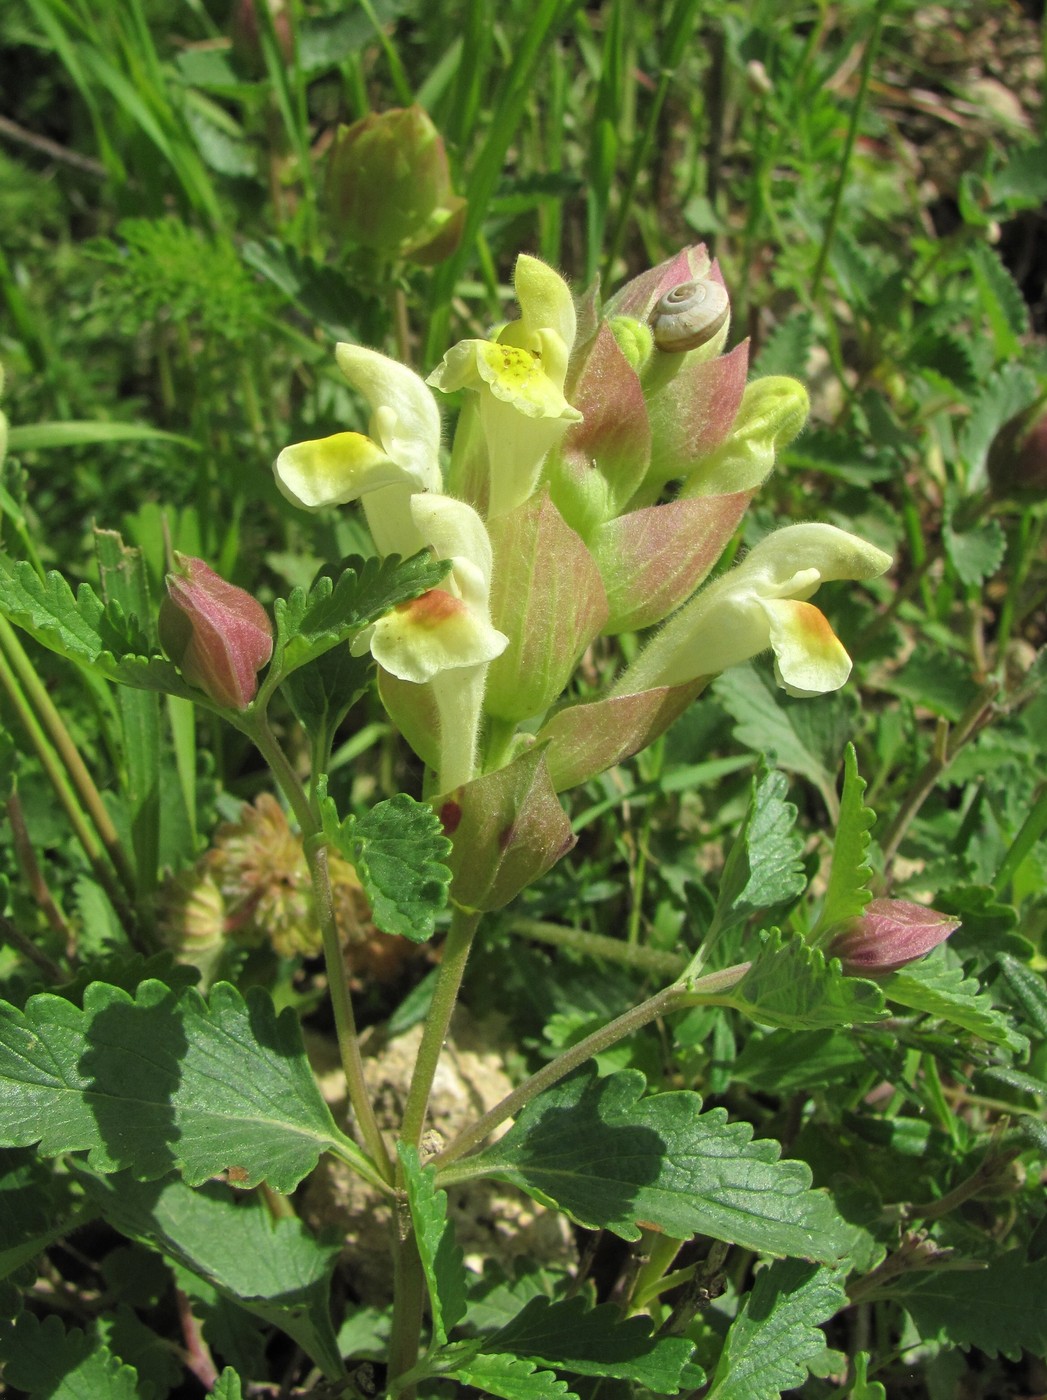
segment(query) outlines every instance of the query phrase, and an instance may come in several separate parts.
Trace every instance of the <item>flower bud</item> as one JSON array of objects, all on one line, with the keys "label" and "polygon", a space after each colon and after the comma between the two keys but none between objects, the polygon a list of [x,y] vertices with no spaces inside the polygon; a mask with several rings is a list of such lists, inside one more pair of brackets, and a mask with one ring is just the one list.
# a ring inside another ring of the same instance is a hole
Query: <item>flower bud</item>
[{"label": "flower bud", "polygon": [[265,610],[251,595],[225,581],[200,559],[175,554],[180,572],[167,575],[166,583],[168,592],[160,607],[159,630],[161,645],[189,682],[203,690],[211,699],[224,706],[244,711],[257,693],[257,674],[268,662],[272,653],[272,628]]},{"label": "flower bud", "polygon": [[873,899],[861,913],[833,937],[826,951],[829,957],[839,957],[847,974],[861,976],[878,976],[890,973],[923,956],[950,936],[960,925],[960,920],[949,917],[933,909],[909,901],[893,899]]},{"label": "flower bud", "polygon": [[988,452],[987,468],[993,496],[1034,501],[1047,497],[1047,394],[1002,425],[994,438]]},{"label": "flower bud", "polygon": [[630,367],[638,374],[650,359],[654,349],[654,335],[651,326],[632,317],[616,316],[608,320],[608,325],[618,345]]},{"label": "flower bud", "polygon": [[459,244],[466,202],[453,193],[444,142],[424,109],[416,105],[406,109],[393,109],[381,114],[372,114],[338,131],[328,161],[327,190],[328,216],[339,234],[364,247],[427,264],[448,257]]}]

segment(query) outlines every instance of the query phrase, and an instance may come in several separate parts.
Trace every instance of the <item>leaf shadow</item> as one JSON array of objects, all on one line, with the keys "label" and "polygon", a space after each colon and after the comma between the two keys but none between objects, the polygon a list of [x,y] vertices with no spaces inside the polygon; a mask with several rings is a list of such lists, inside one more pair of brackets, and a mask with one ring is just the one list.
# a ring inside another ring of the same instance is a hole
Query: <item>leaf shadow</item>
[{"label": "leaf shadow", "polygon": [[178,1159],[173,1147],[181,1137],[175,1104],[188,1043],[176,997],[170,992],[154,1004],[116,1000],[91,1016],[79,1068],[87,1083],[84,1098],[95,1118],[104,1147],[113,1167],[130,1167],[137,1178],[147,1180],[165,1175],[176,1167]]}]

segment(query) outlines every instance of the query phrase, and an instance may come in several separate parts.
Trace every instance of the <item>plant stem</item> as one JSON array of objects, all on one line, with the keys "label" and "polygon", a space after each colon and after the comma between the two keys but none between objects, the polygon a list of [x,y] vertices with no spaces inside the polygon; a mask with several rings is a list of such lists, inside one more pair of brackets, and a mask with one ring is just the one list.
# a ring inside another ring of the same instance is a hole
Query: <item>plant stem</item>
[{"label": "plant stem", "polygon": [[364,1075],[353,1008],[347,981],[330,880],[327,851],[320,822],[283,749],[274,736],[263,710],[242,719],[240,726],[256,745],[275,776],[298,822],[311,875],[315,907],[322,935],[325,964],[339,1050],[349,1101],[366,1146],[380,1175],[387,1181],[393,1181],[394,1170],[388,1149],[376,1119]]},{"label": "plant stem", "polygon": [[[405,1377],[418,1363],[425,1293],[425,1281],[412,1221],[405,1201],[401,1201],[393,1212],[394,1305],[389,1348],[389,1382],[394,1383],[398,1377]],[[414,1384],[406,1383],[399,1387],[392,1385],[393,1393],[407,1400],[413,1400],[415,1389]]]},{"label": "plant stem", "polygon": [[674,983],[591,1034],[553,1060],[526,1080],[469,1128],[460,1133],[434,1160],[440,1172],[441,1184],[468,1179],[472,1174],[466,1164],[457,1171],[445,1171],[451,1163],[482,1143],[489,1133],[507,1119],[515,1116],[524,1105],[591,1058],[662,1016],[703,1003],[737,984],[747,973],[751,964],[746,962],[710,974],[692,983]]},{"label": "plant stem", "polygon": [[432,1085],[459,991],[466,963],[480,918],[480,913],[468,913],[455,907],[450,928],[444,944],[432,1002],[426,1020],[406,1101],[400,1136],[405,1143],[419,1149]]},{"label": "plant stem", "polygon": [[1042,784],[1032,806],[1001,864],[993,885],[996,895],[1002,896],[1033,847],[1047,829],[1047,784]]},{"label": "plant stem", "polygon": [[510,925],[511,930],[528,938],[555,946],[566,947],[572,951],[629,966],[663,976],[677,977],[686,965],[686,959],[675,953],[627,943],[622,939],[526,918],[517,918]]},{"label": "plant stem", "polygon": [[812,279],[811,297],[817,297],[838,225],[843,195],[846,185],[873,64],[879,45],[884,19],[890,0],[878,0],[873,16],[871,30],[863,56],[858,89],[852,108],[828,221]]},{"label": "plant stem", "polygon": [[938,781],[965,743],[969,741],[992,715],[999,688],[998,682],[992,680],[980,690],[957,723],[951,735],[936,741],[933,752],[900,805],[882,840],[884,867],[888,872],[908,829]]},{"label": "plant stem", "polygon": [[95,784],[64,722],[12,628],[5,618],[0,618],[0,644],[39,723],[44,729],[103,845],[127,894],[133,899],[136,891],[135,873],[124,850],[114,824]]}]

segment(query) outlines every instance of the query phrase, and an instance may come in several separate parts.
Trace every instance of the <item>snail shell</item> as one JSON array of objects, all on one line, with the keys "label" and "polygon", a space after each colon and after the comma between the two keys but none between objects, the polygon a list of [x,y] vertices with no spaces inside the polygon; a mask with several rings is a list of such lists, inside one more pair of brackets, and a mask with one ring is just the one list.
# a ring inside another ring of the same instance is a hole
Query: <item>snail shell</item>
[{"label": "snail shell", "polygon": [[663,351],[678,353],[704,345],[725,325],[730,313],[730,301],[726,290],[720,283],[707,279],[698,279],[679,284],[657,302],[650,319],[657,348]]}]

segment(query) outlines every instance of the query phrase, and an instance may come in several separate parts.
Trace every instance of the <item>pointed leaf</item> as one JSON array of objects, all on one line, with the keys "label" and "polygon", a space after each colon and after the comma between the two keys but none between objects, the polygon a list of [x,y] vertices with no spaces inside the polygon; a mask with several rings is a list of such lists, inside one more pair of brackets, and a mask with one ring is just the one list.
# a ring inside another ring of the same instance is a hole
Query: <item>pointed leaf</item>
[{"label": "pointed leaf", "polygon": [[416,802],[404,793],[374,805],[361,817],[350,815],[339,824],[333,801],[323,796],[322,802],[325,836],[355,867],[371,906],[373,921],[383,932],[405,936],[415,942],[426,941],[434,932],[436,917],[446,905],[451,872],[446,863],[451,847],[439,819],[428,804]]},{"label": "pointed leaf", "polygon": [[466,1281],[462,1251],[455,1238],[453,1227],[447,1216],[447,1194],[435,1187],[435,1171],[431,1168],[422,1169],[417,1151],[400,1141],[396,1147],[405,1172],[406,1185],[416,1239],[428,1287],[434,1335],[440,1345],[446,1344],[449,1330],[464,1316],[466,1309]]},{"label": "pointed leaf", "polygon": [[49,572],[43,581],[28,562],[15,563],[5,559],[0,564],[0,608],[12,623],[28,632],[45,646],[70,659],[92,663],[103,649],[100,627],[104,607],[88,584],[81,584],[75,597],[67,581],[56,571]]},{"label": "pointed leaf", "polygon": [[591,1068],[572,1075],[525,1107],[506,1136],[447,1172],[449,1181],[490,1175],[513,1183],[544,1203],[563,1210],[585,1228],[606,1228],[626,1239],[638,1239],[642,1225],[685,1239],[698,1232],[761,1252],[834,1262],[847,1255],[852,1229],[839,1217],[828,1194],[810,1189],[811,1173],[804,1163],[779,1160],[779,1144],[769,1140],[753,1141],[750,1124],[729,1124],[723,1108],[702,1113],[700,1096],[683,1090],[641,1098],[646,1080],[639,1071],[625,1070],[600,1080]]},{"label": "pointed leaf", "polygon": [[638,752],[662,734],[704,688],[705,680],[674,687],[666,687],[569,706],[557,712],[543,726],[537,736],[537,743],[547,743],[547,766],[555,792],[562,792],[591,778]]},{"label": "pointed leaf", "polygon": [[875,820],[875,814],[862,800],[867,783],[858,774],[856,753],[853,744],[848,744],[845,754],[845,775],[828,884],[820,914],[812,933],[812,939],[861,914],[870,897],[869,883],[873,872],[867,862],[869,831]]},{"label": "pointed leaf", "polygon": [[242,1400],[243,1395],[241,1380],[237,1372],[227,1366],[221,1373],[211,1393],[211,1400]]},{"label": "pointed leaf", "polygon": [[998,961],[1003,980],[1009,991],[1015,1004],[1023,1010],[1030,1026],[1042,1036],[1047,1037],[1047,985],[1042,974],[1028,967],[1009,954],[1001,954]]},{"label": "pointed leaf", "polygon": [[661,621],[691,596],[723,553],[743,516],[751,496],[747,491],[670,502],[633,511],[608,521],[595,532],[590,546],[604,581],[611,620],[604,630],[609,634],[642,629]]},{"label": "pointed leaf", "polygon": [[445,829],[454,839],[450,865],[454,873],[451,893],[456,902],[470,909],[487,911],[501,908],[546,871],[574,846],[576,839],[551,785],[542,747],[533,747],[507,766],[464,785],[439,801],[439,814]]},{"label": "pointed leaf", "polygon": [[761,1272],[728,1334],[707,1400],[777,1400],[783,1391],[799,1387],[806,1380],[809,1365],[824,1353],[827,1341],[818,1327],[848,1305],[841,1272],[790,1260],[778,1262]]},{"label": "pointed leaf", "polygon": [[962,1269],[936,1268],[910,1273],[891,1289],[893,1295],[911,1315],[922,1338],[965,1347],[973,1346],[991,1356],[1002,1354],[1017,1361],[1023,1349],[1038,1357],[1047,1352],[1047,1312],[1042,1303],[1047,1290],[1047,1259],[1027,1263],[1020,1250],[1013,1250],[987,1266]]},{"label": "pointed leaf", "polygon": [[104,1180],[79,1172],[81,1182],[112,1225],[128,1237],[147,1244],[208,1282],[223,1295],[291,1336],[323,1370],[330,1380],[342,1375],[342,1367],[329,1312],[330,1281],[339,1253],[339,1243],[318,1241],[299,1218],[274,1218],[261,1196],[235,1193],[221,1183],[209,1182],[194,1190],[175,1177],[164,1182],[137,1182],[123,1175]]},{"label": "pointed leaf", "polygon": [[874,982],[844,975],[836,958],[827,962],[824,952],[808,945],[798,934],[784,935],[774,930],[763,936],[763,945],[743,979],[722,999],[762,1025],[799,1030],[815,1030],[875,1022],[885,1017],[883,993]]},{"label": "pointed leaf", "polygon": [[784,798],[789,783],[783,774],[762,767],[753,780],[749,808],[742,828],[732,846],[725,863],[711,929],[719,932],[745,921],[751,915],[791,900],[804,891],[808,880],[802,864],[803,840],[794,830],[797,808]]},{"label": "pointed leaf", "polygon": [[623,1320],[619,1308],[609,1303],[591,1309],[581,1296],[558,1303],[541,1296],[531,1299],[512,1321],[482,1341],[483,1353],[505,1352],[530,1359],[538,1364],[584,1376],[604,1376],[634,1382],[661,1395],[677,1394],[683,1372],[695,1345],[684,1338],[653,1335],[651,1319],[641,1315]]},{"label": "pointed leaf", "polygon": [[489,665],[484,707],[489,714],[516,722],[542,713],[561,695],[586,647],[599,634],[607,619],[607,601],[599,571],[580,536],[569,527],[545,490],[488,523],[494,562],[491,592],[491,623],[511,638],[508,647]]},{"label": "pointed leaf", "polygon": [[38,1142],[44,1155],[86,1150],[93,1168],[107,1173],[130,1167],[140,1179],[154,1179],[177,1168],[192,1185],[225,1171],[244,1188],[266,1179],[276,1191],[291,1191],[328,1149],[359,1165],[364,1159],[355,1144],[339,1132],[319,1092],[305,1055],[296,1018],[291,1008],[277,1015],[267,993],[253,987],[246,1002],[232,985],[216,984],[208,1004],[190,987],[176,994],[161,982],[147,980],[133,997],[111,985],[93,982],[85,991],[83,1011],[64,998],[44,993],[29,999],[24,1012],[0,1002],[0,1144],[22,1146]]}]

